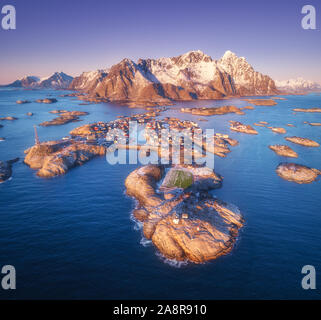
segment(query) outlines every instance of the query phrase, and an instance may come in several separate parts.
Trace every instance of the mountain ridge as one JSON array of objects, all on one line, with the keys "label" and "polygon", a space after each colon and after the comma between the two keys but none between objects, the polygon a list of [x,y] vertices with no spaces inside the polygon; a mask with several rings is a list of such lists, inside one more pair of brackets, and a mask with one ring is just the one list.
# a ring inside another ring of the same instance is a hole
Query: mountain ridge
[{"label": "mountain ridge", "polygon": [[59,89],[67,89],[70,85],[73,79],[74,78],[68,75],[63,72],[56,72],[48,77],[40,78],[36,76],[26,76],[9,84],[5,85],[1,85],[0,87],[23,88],[44,89],[44,88]]},{"label": "mountain ridge", "polygon": [[321,92],[321,84],[318,83],[310,80],[306,80],[301,77],[298,77],[298,78],[281,81],[276,80],[275,82],[278,89],[281,91],[292,93],[302,93],[317,92]]},{"label": "mountain ridge", "polygon": [[127,58],[114,65],[109,69],[83,73],[72,81],[69,89],[80,90],[86,93],[91,97],[127,104],[163,104],[167,102],[179,100],[216,99],[232,96],[259,95],[269,95],[279,93],[273,80],[268,76],[255,71],[244,57],[240,58],[230,51],[226,51],[221,59],[215,60],[200,50],[196,50],[174,57],[154,59],[138,59],[137,62]]}]

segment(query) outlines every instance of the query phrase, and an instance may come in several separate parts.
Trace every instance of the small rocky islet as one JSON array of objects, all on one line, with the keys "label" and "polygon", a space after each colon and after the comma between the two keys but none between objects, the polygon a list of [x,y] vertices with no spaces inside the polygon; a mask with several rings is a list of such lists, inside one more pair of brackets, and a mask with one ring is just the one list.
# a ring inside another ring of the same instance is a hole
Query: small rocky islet
[{"label": "small rocky islet", "polygon": [[282,178],[286,180],[300,184],[305,184],[310,183],[316,180],[321,173],[321,171],[317,169],[294,163],[280,163],[276,169],[276,173]]},{"label": "small rocky islet", "polygon": [[11,116],[7,116],[5,117],[0,117],[1,122],[2,121],[6,121],[4,120],[9,121],[13,121],[18,120],[18,118]]},{"label": "small rocky islet", "polygon": [[286,140],[293,143],[304,146],[309,147],[319,147],[320,145],[319,143],[311,139],[305,138],[294,136],[290,137],[285,137],[285,141]]},{"label": "small rocky islet", "polygon": [[56,103],[59,101],[55,98],[46,98],[42,99],[37,99],[36,102],[38,103],[51,104]]},{"label": "small rocky islet", "polygon": [[321,113],[321,108],[316,107],[314,108],[294,108],[293,111],[295,112],[299,112],[314,113]]},{"label": "small rocky islet", "polygon": [[248,134],[257,135],[258,133],[251,125],[247,125],[240,123],[242,122],[236,121],[229,121],[230,123],[230,130],[234,131]]},{"label": "small rocky islet", "polygon": [[280,156],[296,158],[298,157],[298,155],[293,149],[288,146],[284,145],[270,145],[269,148],[274,151],[274,152]]},{"label": "small rocky islet", "polygon": [[19,104],[24,104],[31,103],[31,101],[25,100],[17,100],[16,103]]},{"label": "small rocky islet", "polygon": [[277,105],[277,102],[275,100],[271,99],[244,99],[244,101],[246,101],[250,103],[255,105],[256,106],[273,106]]},{"label": "small rocky islet", "polygon": [[15,159],[7,161],[0,161],[0,183],[2,183],[6,181],[11,177],[12,173],[12,166],[15,162],[19,161],[19,158],[15,158]]},{"label": "small rocky islet", "polygon": [[222,115],[230,113],[235,113],[239,115],[244,115],[245,113],[239,108],[235,106],[222,106],[220,107],[213,107],[193,108],[180,108],[181,112],[186,113],[190,113],[193,115],[200,115],[207,116],[218,115]]},{"label": "small rocky islet", "polygon": [[281,127],[267,127],[267,128],[272,130],[270,131],[276,132],[274,133],[285,134],[287,132],[286,129],[285,129]]}]

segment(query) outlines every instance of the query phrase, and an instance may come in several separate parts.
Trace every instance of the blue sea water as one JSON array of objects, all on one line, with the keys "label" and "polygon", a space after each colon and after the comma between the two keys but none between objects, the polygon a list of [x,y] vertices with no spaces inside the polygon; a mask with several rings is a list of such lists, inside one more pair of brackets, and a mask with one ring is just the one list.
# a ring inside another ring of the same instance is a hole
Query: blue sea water
[{"label": "blue sea water", "polygon": [[[56,117],[48,111],[55,109],[80,110],[90,112],[80,122],[54,127],[38,127],[38,133],[41,141],[57,139],[67,135],[70,130],[82,124],[98,121],[110,121],[121,115],[129,115],[144,111],[110,104],[79,105],[80,101],[69,97],[58,97],[65,92],[49,91],[4,90],[0,89],[0,117],[11,115],[20,118],[16,121],[1,121],[0,136],[7,139],[0,143],[0,160],[8,160],[19,156],[21,160],[13,166],[13,179],[0,185],[0,267],[9,264],[15,266],[17,273],[17,289],[9,292],[0,289],[0,298],[19,299],[194,299],[319,299],[321,295],[320,281],[321,275],[321,181],[300,185],[283,180],[276,175],[275,168],[281,162],[287,160],[321,169],[321,149],[303,147],[286,142],[283,135],[277,134],[266,128],[255,127],[260,134],[253,136],[230,131],[228,120],[236,120],[249,124],[260,121],[267,121],[273,126],[280,126],[287,129],[287,135],[295,135],[313,139],[321,143],[321,127],[311,127],[303,121],[321,122],[321,114],[298,113],[293,115],[292,109],[296,107],[321,107],[321,97],[318,93],[302,96],[285,96],[286,100],[278,100],[277,106],[271,107],[258,106],[253,110],[245,110],[246,115],[228,115],[208,117],[209,122],[198,122],[204,128],[214,128],[216,132],[226,133],[240,142],[225,159],[215,158],[215,170],[224,176],[223,188],[213,191],[216,196],[239,207],[244,216],[246,223],[232,252],[214,261],[199,265],[192,264],[174,265],[163,259],[152,245],[141,245],[141,232],[130,218],[135,203],[125,195],[124,179],[137,165],[109,165],[104,157],[97,158],[54,179],[43,179],[36,176],[35,171],[23,164],[24,150],[34,144],[33,125]],[[180,113],[177,109],[183,106],[216,106],[228,104],[244,106],[249,104],[239,98],[230,100],[177,103],[165,115],[196,120],[200,117]],[[307,264],[315,266],[317,273],[317,289],[305,291],[301,286],[301,268]],[[279,157],[268,148],[268,144],[287,143],[299,154],[299,158],[293,160]],[[19,99],[34,100],[48,96],[57,97],[58,103],[50,105],[34,103],[19,105],[14,102]],[[26,116],[26,112],[34,112],[34,117]],[[286,123],[293,123],[295,127],[287,127]]]}]

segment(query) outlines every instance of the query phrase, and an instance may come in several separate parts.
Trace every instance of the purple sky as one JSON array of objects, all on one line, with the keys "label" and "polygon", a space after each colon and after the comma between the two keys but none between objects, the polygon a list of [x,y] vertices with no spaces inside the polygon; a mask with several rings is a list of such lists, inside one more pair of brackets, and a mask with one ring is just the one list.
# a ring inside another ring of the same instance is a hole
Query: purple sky
[{"label": "purple sky", "polygon": [[[118,1],[98,0],[83,1],[67,0],[0,0],[0,8],[6,4],[15,5],[17,12],[17,29],[13,31],[5,31],[0,28],[0,84],[8,83],[27,75],[45,76],[59,70],[74,76],[82,72],[108,67],[126,57],[136,60],[140,58],[174,56],[193,50],[199,49],[216,59],[220,58],[226,50],[231,50],[240,56],[244,56],[255,69],[280,80],[301,76],[321,83],[321,4],[319,0],[248,1],[196,0],[192,1],[144,0]],[[306,4],[314,5],[317,12],[317,30],[302,30],[301,25],[301,7]]]}]

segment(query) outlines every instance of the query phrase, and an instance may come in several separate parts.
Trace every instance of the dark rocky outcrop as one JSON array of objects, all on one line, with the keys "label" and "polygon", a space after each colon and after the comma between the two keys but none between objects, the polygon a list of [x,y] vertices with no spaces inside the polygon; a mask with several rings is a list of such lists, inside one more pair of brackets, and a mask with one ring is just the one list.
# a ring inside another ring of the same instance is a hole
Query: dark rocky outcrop
[{"label": "dark rocky outcrop", "polygon": [[47,98],[43,99],[37,99],[36,102],[38,103],[42,103],[49,104],[56,103],[57,101],[57,99],[53,98]]},{"label": "dark rocky outcrop", "polygon": [[6,161],[0,161],[0,183],[2,183],[9,179],[11,177],[12,173],[12,164],[20,160],[17,158],[12,160]]}]

